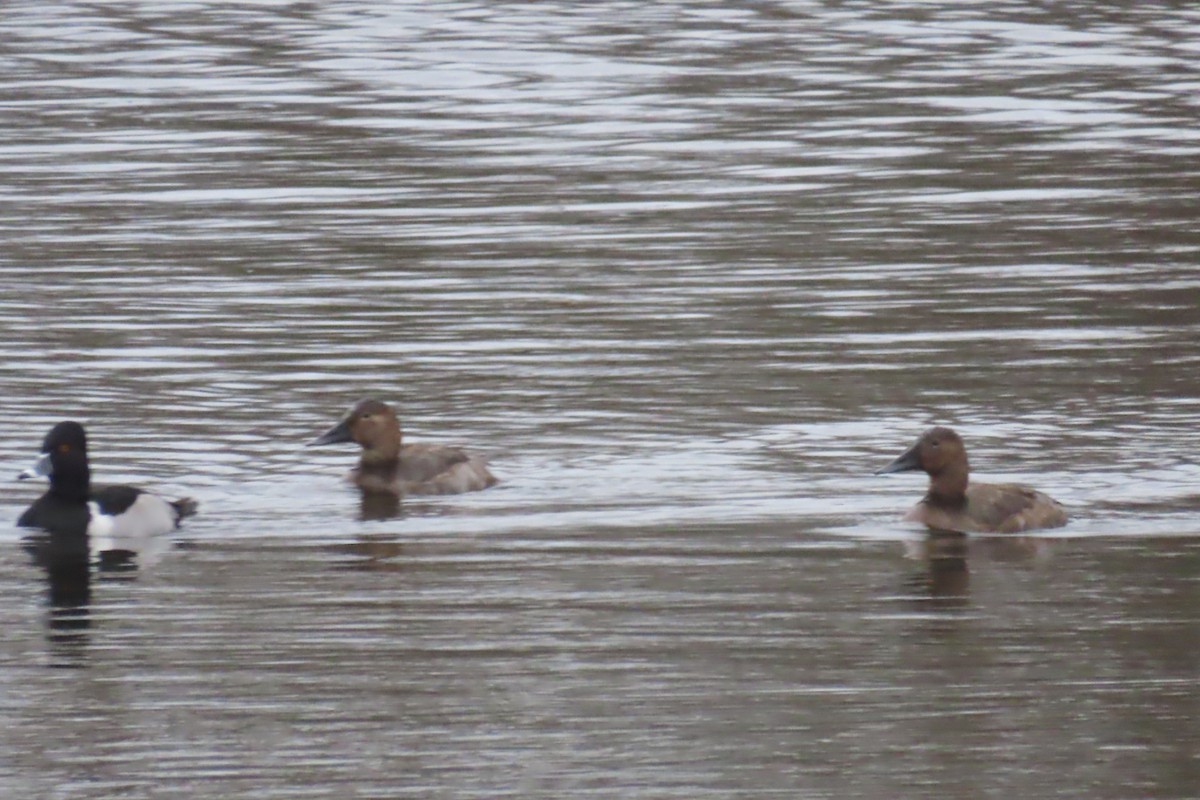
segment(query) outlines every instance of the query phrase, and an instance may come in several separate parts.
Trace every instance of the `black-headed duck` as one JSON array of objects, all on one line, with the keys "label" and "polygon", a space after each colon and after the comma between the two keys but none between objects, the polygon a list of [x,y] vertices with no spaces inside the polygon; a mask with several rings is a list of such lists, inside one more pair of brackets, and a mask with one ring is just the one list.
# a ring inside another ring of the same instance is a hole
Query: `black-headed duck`
[{"label": "black-headed duck", "polygon": [[1013,484],[968,483],[969,467],[966,451],[960,436],[948,427],[934,427],[925,432],[914,445],[877,473],[882,474],[922,469],[930,476],[928,494],[906,515],[905,520],[922,523],[933,529],[973,533],[1010,533],[1063,526],[1068,520],[1068,515],[1060,504],[1048,496],[1031,488]]},{"label": "black-headed duck", "polygon": [[77,422],[67,421],[56,424],[44,438],[40,457],[35,467],[22,473],[21,478],[43,475],[49,478],[50,488],[28,508],[17,521],[17,526],[41,529],[49,534],[50,553],[55,556],[72,555],[87,558],[89,553],[102,556],[109,552],[136,553],[141,542],[174,531],[181,519],[195,513],[198,504],[190,498],[171,501],[134,487],[121,485],[92,489],[85,428]]},{"label": "black-headed duck", "polygon": [[365,399],[353,406],[341,421],[310,444],[314,446],[354,441],[363,448],[358,466],[346,476],[364,491],[406,495],[454,494],[485,489],[497,483],[497,479],[490,473],[483,458],[454,447],[425,444],[403,444],[400,422],[391,407],[377,400]]}]

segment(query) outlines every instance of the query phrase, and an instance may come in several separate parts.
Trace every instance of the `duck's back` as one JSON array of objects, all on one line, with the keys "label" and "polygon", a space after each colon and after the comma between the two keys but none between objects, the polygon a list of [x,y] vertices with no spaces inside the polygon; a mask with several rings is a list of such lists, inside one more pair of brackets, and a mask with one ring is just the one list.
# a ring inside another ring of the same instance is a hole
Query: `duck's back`
[{"label": "duck's back", "polygon": [[1068,516],[1062,505],[1045,494],[1029,487],[1013,484],[972,483],[967,489],[965,504],[955,507],[939,505],[927,497],[911,510],[906,519],[923,523],[932,528],[973,533],[1014,533],[1031,530],[1061,527],[1067,523]]},{"label": "duck's back", "polygon": [[467,453],[459,448],[427,444],[408,444],[401,447],[396,466],[385,474],[379,474],[360,467],[352,473],[352,479],[362,488],[369,491],[382,491],[408,495],[456,494],[484,489],[495,484],[497,480],[487,468],[485,459]]}]

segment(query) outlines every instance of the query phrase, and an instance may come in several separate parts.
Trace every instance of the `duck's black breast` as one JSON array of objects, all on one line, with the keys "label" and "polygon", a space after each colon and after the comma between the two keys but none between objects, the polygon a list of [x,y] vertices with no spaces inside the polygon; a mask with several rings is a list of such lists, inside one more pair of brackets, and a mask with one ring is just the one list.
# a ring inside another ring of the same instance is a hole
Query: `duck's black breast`
[{"label": "duck's black breast", "polygon": [[18,527],[33,528],[43,527],[40,523],[43,512],[42,507],[46,499],[46,495],[37,499],[30,507],[25,510],[19,518],[16,523]]},{"label": "duck's black breast", "polygon": [[36,528],[64,536],[82,536],[86,535],[90,519],[90,512],[86,503],[65,501],[51,493],[47,493],[35,501],[21,516],[17,522],[18,527]]},{"label": "duck's black breast", "polygon": [[21,527],[33,529],[32,533],[22,539],[22,546],[34,559],[35,563],[50,569],[52,577],[75,576],[83,575],[86,583],[86,573],[89,556],[89,537],[87,533],[90,519],[90,513],[86,503],[69,502],[48,493],[34,502],[20,517],[17,524]]}]

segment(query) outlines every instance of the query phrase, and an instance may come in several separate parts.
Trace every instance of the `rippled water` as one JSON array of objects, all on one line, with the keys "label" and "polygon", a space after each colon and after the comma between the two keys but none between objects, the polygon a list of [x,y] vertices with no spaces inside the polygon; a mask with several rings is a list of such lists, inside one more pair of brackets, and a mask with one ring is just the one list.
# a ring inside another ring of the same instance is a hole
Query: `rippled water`
[{"label": "rippled water", "polygon": [[[15,797],[107,797],[1195,797],[1200,775],[1194,731],[1200,626],[1200,234],[1200,10],[1132,4],[929,3],[229,4],[6,5],[0,20],[0,320],[0,454],[15,476],[54,420],[86,421],[99,477],[198,497],[202,513],[138,572],[99,575],[86,597],[51,596],[10,524],[1,538],[0,790]],[[1046,538],[929,539],[898,519],[923,490],[918,476],[871,476],[933,421],[960,429],[979,475],[1032,482],[1072,506],[1073,523]],[[359,498],[338,480],[355,453],[302,446],[364,394],[397,402],[412,440],[463,443],[489,455],[503,484],[482,494],[408,501],[397,518],[361,522]],[[0,509],[12,521],[40,488],[11,482]]]}]

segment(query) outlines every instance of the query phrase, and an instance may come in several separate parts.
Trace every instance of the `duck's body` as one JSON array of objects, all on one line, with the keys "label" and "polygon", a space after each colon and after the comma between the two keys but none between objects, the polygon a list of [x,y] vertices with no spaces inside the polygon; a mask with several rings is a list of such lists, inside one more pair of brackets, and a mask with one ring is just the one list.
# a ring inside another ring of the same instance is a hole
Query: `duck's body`
[{"label": "duck's body", "polygon": [[[190,497],[172,501],[133,486],[118,485],[94,489],[88,493],[86,505],[89,513],[88,530],[92,535],[158,535],[175,529],[183,519],[196,513],[197,504]],[[61,497],[47,491],[27,509],[16,522],[19,527],[53,529],[63,512]]]},{"label": "duck's body", "polygon": [[400,424],[393,410],[386,404],[373,400],[364,400],[356,404],[341,421],[310,444],[319,445],[354,441],[364,448],[359,463],[346,477],[365,492],[391,493],[397,496],[451,494],[482,490],[498,482],[488,469],[484,458],[455,447],[425,444],[403,444]]},{"label": "duck's body", "polygon": [[455,494],[485,489],[497,482],[481,457],[471,455],[458,448],[423,444],[402,445],[394,462],[381,464],[361,463],[347,474],[347,479],[364,490],[405,495],[422,495]]},{"label": "duck's body", "polygon": [[1038,529],[1061,527],[1069,520],[1064,508],[1046,494],[1022,485],[976,483],[967,488],[963,502],[959,504],[947,504],[935,495],[928,495],[913,507],[905,516],[906,520],[921,523],[931,528],[968,533],[1014,533]]},{"label": "duck's body", "polygon": [[972,533],[1011,533],[1064,526],[1069,518],[1063,506],[1045,494],[1026,486],[1014,484],[969,483],[969,463],[961,438],[949,428],[935,427],[924,433],[915,445],[882,470],[879,474],[921,469],[930,476],[930,485],[926,496],[904,516],[906,520],[920,523],[934,529]]},{"label": "duck's body", "polygon": [[196,503],[188,497],[171,502],[152,493],[130,486],[113,486],[92,490],[85,433],[82,426],[74,422],[63,422],[53,427],[44,440],[41,457],[33,470],[23,473],[21,477],[44,473],[50,480],[50,488],[28,508],[17,521],[17,526],[42,530],[49,534],[49,551],[53,553],[78,552],[95,555],[116,551],[135,553],[140,549],[139,543],[172,532],[182,519],[196,512]]}]

